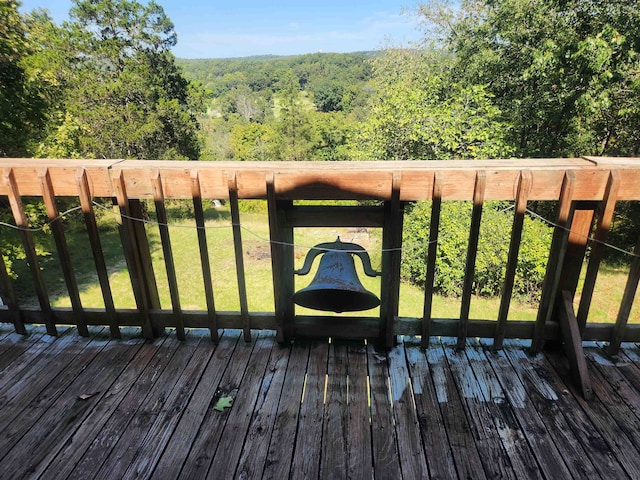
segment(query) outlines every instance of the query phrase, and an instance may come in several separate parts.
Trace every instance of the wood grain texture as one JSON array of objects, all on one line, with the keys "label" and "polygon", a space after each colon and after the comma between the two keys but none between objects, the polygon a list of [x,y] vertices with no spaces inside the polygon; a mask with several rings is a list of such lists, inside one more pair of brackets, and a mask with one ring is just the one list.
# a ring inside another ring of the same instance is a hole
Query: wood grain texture
[{"label": "wood grain texture", "polygon": [[487,173],[479,169],[476,174],[473,199],[473,206],[465,266],[465,273],[463,283],[460,316],[460,321],[458,333],[458,348],[463,348],[466,341],[467,335],[471,297],[473,292],[473,287],[475,272],[475,265],[478,247],[483,206],[487,182]]},{"label": "wood grain texture", "polygon": [[[471,478],[638,478],[640,471],[640,351],[636,345],[624,344],[615,362],[607,356],[601,345],[584,344],[596,395],[588,403],[571,383],[565,356],[551,351],[531,356],[524,341],[505,340],[502,351],[492,351],[492,339],[469,340],[464,350],[456,350],[456,337],[432,338],[425,356],[418,338],[407,338],[388,354],[362,342],[296,342],[281,348],[272,332],[258,336],[255,346],[241,341],[242,330],[224,330],[217,345],[211,342],[207,330],[189,331],[184,342],[171,335],[147,343],[140,338],[140,329],[122,328],[123,340],[110,340],[107,329],[89,327],[90,338],[78,336],[76,326],[60,332],[59,339],[47,335],[44,327],[30,328],[31,338],[0,330],[0,417],[0,477],[55,478],[178,478],[180,473],[193,478],[275,478],[297,478],[302,466],[315,479],[336,472],[350,478]],[[229,394],[235,399],[231,407],[219,412],[212,408],[220,397]],[[366,379],[368,372],[372,381],[369,395]]]},{"label": "wood grain texture", "polygon": [[[278,196],[284,199],[391,199],[390,170],[402,173],[402,202],[431,198],[433,171],[446,172],[443,192],[443,200],[471,200],[476,170],[485,170],[488,181],[485,199],[514,200],[519,171],[529,168],[533,173],[533,186],[529,200],[558,200],[565,169],[576,172],[576,200],[601,200],[605,191],[609,170],[615,169],[624,174],[619,193],[624,199],[640,200],[640,194],[635,186],[640,182],[639,159],[609,159],[591,157],[587,159],[524,159],[502,160],[369,162],[287,162],[199,162],[197,167],[202,183],[203,198],[226,198],[228,194],[228,178],[234,170],[238,176],[239,198],[266,198],[265,176],[275,174],[279,177]],[[80,166],[87,166],[93,197],[113,197],[113,172],[119,168],[126,172],[129,195],[133,198],[152,198],[152,186],[147,169],[157,168],[164,179],[163,187],[168,198],[191,198],[190,185],[190,172],[193,166],[186,167],[184,162],[148,160],[93,160],[1,159],[0,167],[13,167],[24,195],[41,195],[36,173],[43,167],[50,168],[53,185],[58,195],[76,195],[72,172]],[[0,194],[6,194],[6,189],[0,185]]]}]

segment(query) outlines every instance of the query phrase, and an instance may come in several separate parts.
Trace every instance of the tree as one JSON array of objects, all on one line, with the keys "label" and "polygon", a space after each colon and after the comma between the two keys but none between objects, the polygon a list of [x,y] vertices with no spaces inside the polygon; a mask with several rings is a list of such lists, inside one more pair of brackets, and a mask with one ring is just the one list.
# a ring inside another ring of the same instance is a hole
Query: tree
[{"label": "tree", "polygon": [[511,139],[520,156],[546,156],[627,154],[636,155],[640,149],[640,138],[637,127],[640,120],[640,89],[638,61],[640,49],[640,13],[635,2],[608,2],[596,0],[469,0],[461,3],[460,8],[452,8],[449,1],[430,1],[420,7],[419,12],[433,36],[428,40],[435,40],[452,52],[456,65],[453,71],[455,79],[464,83],[486,83],[494,103],[503,113],[512,126]]},{"label": "tree", "polygon": [[[71,21],[62,26],[70,48],[63,65],[69,73],[61,115],[41,147],[41,153],[45,155],[51,153],[103,158],[198,159],[200,151],[196,113],[203,110],[203,91],[185,80],[169,49],[177,43],[173,26],[161,7],[154,2],[143,5],[136,1],[122,0],[75,0],[70,13]],[[66,134],[79,131],[83,132],[70,142],[73,147],[64,152],[69,145]]]},{"label": "tree", "polygon": [[362,158],[390,160],[474,158],[493,158],[510,155],[513,150],[505,139],[509,126],[502,118],[501,112],[492,102],[492,97],[485,85],[452,82],[451,73],[452,64],[449,58],[429,50],[389,50],[375,62],[375,84],[376,92],[371,107],[371,114],[362,127],[358,140],[358,148]]},{"label": "tree", "polygon": [[21,157],[30,155],[33,144],[40,134],[46,121],[47,113],[47,104],[43,92],[46,88],[46,81],[32,74],[28,66],[28,58],[34,50],[34,46],[29,37],[26,23],[17,10],[20,3],[13,0],[8,0],[0,3],[0,156],[10,156]]},{"label": "tree", "polygon": [[276,124],[276,130],[279,136],[278,160],[309,160],[311,156],[311,150],[315,141],[315,134],[309,113],[310,108],[303,103],[298,80],[290,71],[282,80],[282,87],[277,96],[280,106]]}]

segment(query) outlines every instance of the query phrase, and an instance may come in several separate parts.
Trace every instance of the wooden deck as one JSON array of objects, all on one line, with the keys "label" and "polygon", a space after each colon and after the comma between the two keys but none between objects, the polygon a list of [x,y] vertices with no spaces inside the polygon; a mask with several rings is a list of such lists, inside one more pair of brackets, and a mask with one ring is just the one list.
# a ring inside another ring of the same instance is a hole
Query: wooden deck
[{"label": "wooden deck", "polygon": [[[377,478],[528,478],[640,478],[640,348],[625,343],[616,363],[611,363],[596,344],[586,346],[595,399],[586,403],[565,380],[568,376],[565,359],[558,354],[528,355],[525,343],[505,341],[505,350],[492,354],[478,340],[468,339],[464,352],[455,350],[456,339],[433,338],[426,352],[411,338],[386,353],[363,343],[297,342],[283,349],[270,332],[255,332],[252,343],[243,342],[241,331],[225,330],[217,346],[208,339],[208,332],[188,331],[185,342],[177,340],[173,332],[152,342],[141,339],[139,330],[123,330],[123,340],[110,340],[108,329],[90,328],[90,338],[79,337],[75,328],[62,331],[59,338],[47,336],[43,327],[30,327],[26,338],[11,332],[8,325],[0,326],[0,479],[115,478]],[[232,407],[223,407],[217,400],[232,397]]]}]

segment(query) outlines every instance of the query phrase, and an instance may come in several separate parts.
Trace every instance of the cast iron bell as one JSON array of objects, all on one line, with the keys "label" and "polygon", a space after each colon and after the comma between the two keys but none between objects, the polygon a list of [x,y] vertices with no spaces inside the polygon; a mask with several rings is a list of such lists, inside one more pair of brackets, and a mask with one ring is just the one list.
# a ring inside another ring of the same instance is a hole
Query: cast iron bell
[{"label": "cast iron bell", "polygon": [[357,255],[362,260],[365,273],[369,276],[374,277],[382,274],[372,269],[369,255],[362,246],[352,243],[342,243],[339,236],[335,242],[318,244],[310,250],[301,269],[294,272],[302,276],[308,273],[316,256],[323,254],[317,271],[311,283],[307,287],[300,290],[293,295],[293,301],[298,305],[317,310],[338,312],[359,311],[374,308],[380,305],[380,301],[376,295],[364,288],[356,273],[353,255]]}]

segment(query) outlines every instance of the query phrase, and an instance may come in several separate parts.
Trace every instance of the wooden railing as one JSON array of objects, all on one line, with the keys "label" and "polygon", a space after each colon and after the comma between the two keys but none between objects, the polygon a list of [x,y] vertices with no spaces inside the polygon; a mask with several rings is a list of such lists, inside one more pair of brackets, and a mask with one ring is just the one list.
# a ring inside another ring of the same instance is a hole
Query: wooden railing
[{"label": "wooden railing", "polygon": [[[0,290],[5,306],[0,312],[0,321],[14,324],[16,332],[25,333],[25,324],[45,324],[49,334],[56,335],[56,325],[73,324],[85,336],[89,325],[107,325],[115,338],[122,326],[138,326],[148,339],[160,334],[164,327],[173,327],[182,339],[186,328],[209,328],[214,341],[220,328],[241,328],[248,341],[252,329],[275,329],[281,342],[298,337],[375,338],[391,347],[397,334],[421,335],[426,346],[430,335],[457,336],[461,347],[468,337],[491,337],[499,349],[504,338],[531,338],[534,351],[540,349],[546,341],[572,334],[579,339],[609,341],[611,354],[616,352],[621,341],[640,341],[640,325],[627,324],[640,274],[639,248],[629,258],[631,267],[624,296],[615,322],[599,324],[588,321],[589,308],[603,250],[599,242],[592,247],[577,315],[572,305],[590,234],[599,241],[605,240],[617,200],[640,200],[640,159],[604,158],[578,158],[574,159],[405,162],[256,163],[85,160],[0,159],[3,175],[0,194],[7,197],[32,275],[39,308],[26,308],[17,303],[5,265],[0,265]],[[296,315],[293,302],[294,276],[293,230],[305,226],[382,228],[382,271],[380,316],[366,317]],[[515,200],[515,212],[502,298],[497,319],[469,319],[475,263],[483,204],[487,200]],[[559,201],[555,230],[536,321],[507,321],[527,201]],[[448,200],[474,201],[460,315],[456,319],[431,318],[440,208]],[[238,199],[267,199],[275,312],[251,312],[248,307],[241,235]],[[425,199],[433,200],[427,263],[423,318],[398,318],[404,203]],[[207,310],[182,310],[173,257],[165,207],[166,199],[190,199],[195,213]],[[203,200],[228,199],[232,219],[240,311],[222,312],[215,308],[207,239],[204,233]],[[56,202],[57,197],[73,197],[81,205],[105,306],[102,310],[83,308]],[[112,198],[122,214],[121,239],[136,305],[136,309],[115,308],[92,201],[95,197]],[[40,197],[46,206],[72,308],[52,308],[22,202],[24,196]],[[171,299],[171,310],[161,309],[145,225],[132,219],[143,217],[142,199],[154,199]],[[379,200],[383,202],[360,206],[293,205],[295,200],[346,200]]]}]

